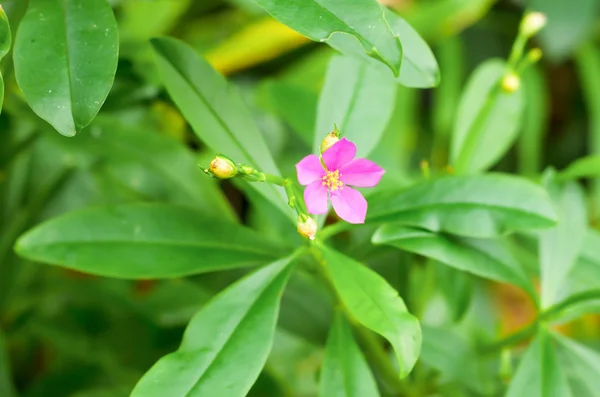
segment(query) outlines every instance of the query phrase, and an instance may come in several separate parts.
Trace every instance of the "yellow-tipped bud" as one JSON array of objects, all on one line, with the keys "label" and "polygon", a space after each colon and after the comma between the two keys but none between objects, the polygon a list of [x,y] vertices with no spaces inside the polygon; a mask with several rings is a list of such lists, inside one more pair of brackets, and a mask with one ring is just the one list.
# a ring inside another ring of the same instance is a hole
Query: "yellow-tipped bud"
[{"label": "yellow-tipped bud", "polygon": [[539,48],[532,48],[527,54],[527,58],[530,63],[534,64],[538,62],[542,57],[543,54],[541,49]]},{"label": "yellow-tipped bud", "polygon": [[219,179],[228,179],[234,177],[238,172],[237,166],[235,164],[231,159],[223,155],[219,154],[210,162],[210,165],[208,169],[203,171]]},{"label": "yellow-tipped bud", "polygon": [[328,149],[340,140],[340,134],[336,126],[335,125],[334,130],[334,131],[325,136],[320,146],[320,150],[321,154],[325,152]]},{"label": "yellow-tipped bud", "polygon": [[522,21],[520,29],[523,35],[527,37],[531,37],[536,34],[545,26],[547,19],[544,13],[536,12],[531,12],[526,15]]},{"label": "yellow-tipped bud", "polygon": [[309,238],[310,240],[314,240],[318,227],[314,219],[306,215],[299,215],[297,222],[297,231],[301,236]]},{"label": "yellow-tipped bud", "polygon": [[503,77],[501,84],[503,91],[507,92],[508,93],[512,93],[516,91],[520,88],[520,80],[519,76],[514,73],[510,72]]}]

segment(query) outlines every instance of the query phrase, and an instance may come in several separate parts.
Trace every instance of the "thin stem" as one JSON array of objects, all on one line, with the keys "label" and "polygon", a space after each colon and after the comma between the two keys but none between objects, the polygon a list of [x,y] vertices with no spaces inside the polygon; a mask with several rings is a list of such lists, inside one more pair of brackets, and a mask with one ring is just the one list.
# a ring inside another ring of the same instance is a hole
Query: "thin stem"
[{"label": "thin stem", "polygon": [[287,179],[279,176],[273,175],[272,174],[262,173],[264,176],[264,182],[273,184],[284,187],[290,184],[290,181]]},{"label": "thin stem", "polygon": [[560,316],[561,312],[567,308],[576,304],[582,302],[593,300],[600,299],[600,290],[590,290],[575,294],[560,302],[548,308],[540,317],[544,320],[550,320]]},{"label": "thin stem", "polygon": [[512,334],[505,338],[490,345],[486,346],[481,349],[481,354],[488,354],[495,353],[504,349],[515,345],[526,340],[531,338],[536,332],[538,328],[539,324],[537,321],[515,333]]}]

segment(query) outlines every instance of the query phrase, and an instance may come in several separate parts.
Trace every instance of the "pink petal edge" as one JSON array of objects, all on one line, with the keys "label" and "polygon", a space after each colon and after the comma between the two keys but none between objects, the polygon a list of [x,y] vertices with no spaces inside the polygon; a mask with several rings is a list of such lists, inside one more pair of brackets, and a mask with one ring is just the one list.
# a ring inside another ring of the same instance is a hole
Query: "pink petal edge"
[{"label": "pink petal edge", "polygon": [[326,166],[329,171],[333,171],[337,170],[345,164],[351,161],[356,155],[356,145],[350,141],[343,137],[341,140],[337,142],[322,154],[323,160]]},{"label": "pink petal edge", "polygon": [[345,184],[358,187],[374,187],[379,183],[385,171],[385,170],[372,161],[362,158],[358,158],[347,163],[339,169],[341,181]]},{"label": "pink petal edge", "polygon": [[299,163],[296,164],[296,169],[299,183],[302,185],[307,185],[319,179],[319,180],[325,175],[325,171],[319,159],[319,157],[313,154],[310,154],[302,159]]},{"label": "pink petal edge", "polygon": [[328,209],[327,200],[328,192],[326,187],[322,186],[322,180],[318,180],[313,182],[306,187],[304,191],[304,199],[307,207],[308,213],[313,214],[322,214],[327,213]]},{"label": "pink petal edge", "polygon": [[361,193],[356,190],[346,186],[338,194],[331,197],[334,210],[339,217],[349,223],[356,224],[360,224],[364,223],[366,216],[368,205],[366,200]]}]

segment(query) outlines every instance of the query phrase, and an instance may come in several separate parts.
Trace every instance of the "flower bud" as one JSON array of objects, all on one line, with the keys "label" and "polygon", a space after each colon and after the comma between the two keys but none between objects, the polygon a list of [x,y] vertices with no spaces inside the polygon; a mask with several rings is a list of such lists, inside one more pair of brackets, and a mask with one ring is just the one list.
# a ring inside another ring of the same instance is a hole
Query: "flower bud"
[{"label": "flower bud", "polygon": [[320,150],[321,154],[323,153],[332,146],[340,140],[339,135],[340,137],[340,133],[335,125],[334,130],[334,131],[325,136],[320,146]]},{"label": "flower bud", "polygon": [[314,240],[318,227],[314,219],[306,215],[299,215],[297,222],[297,230],[300,235],[304,237],[308,237],[310,240]]},{"label": "flower bud", "polygon": [[209,169],[204,171],[209,174],[217,178],[222,179],[228,179],[233,177],[238,174],[238,170],[234,162],[229,158],[223,155],[219,154],[210,162]]},{"label": "flower bud", "polygon": [[523,20],[521,24],[521,31],[524,36],[530,37],[536,34],[545,26],[546,22],[546,18],[545,14],[538,12],[531,12],[526,15]]},{"label": "flower bud", "polygon": [[503,90],[507,93],[512,93],[516,91],[520,88],[520,80],[519,76],[512,72],[510,72],[503,77],[501,84]]},{"label": "flower bud", "polygon": [[542,57],[543,54],[541,49],[539,48],[532,48],[527,54],[527,58],[529,62],[533,64],[538,62]]}]

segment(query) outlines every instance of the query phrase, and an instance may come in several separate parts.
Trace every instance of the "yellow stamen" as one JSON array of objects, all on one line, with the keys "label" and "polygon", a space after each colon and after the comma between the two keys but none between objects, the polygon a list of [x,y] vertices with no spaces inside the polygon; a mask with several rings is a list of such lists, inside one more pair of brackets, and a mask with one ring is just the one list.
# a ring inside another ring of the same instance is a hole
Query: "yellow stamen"
[{"label": "yellow stamen", "polygon": [[343,183],[340,179],[341,175],[337,169],[336,171],[330,172],[332,171],[327,171],[326,176],[325,174],[322,178],[323,182],[322,183],[323,186],[327,186],[329,191],[332,192],[337,190],[341,190],[344,184]]}]

